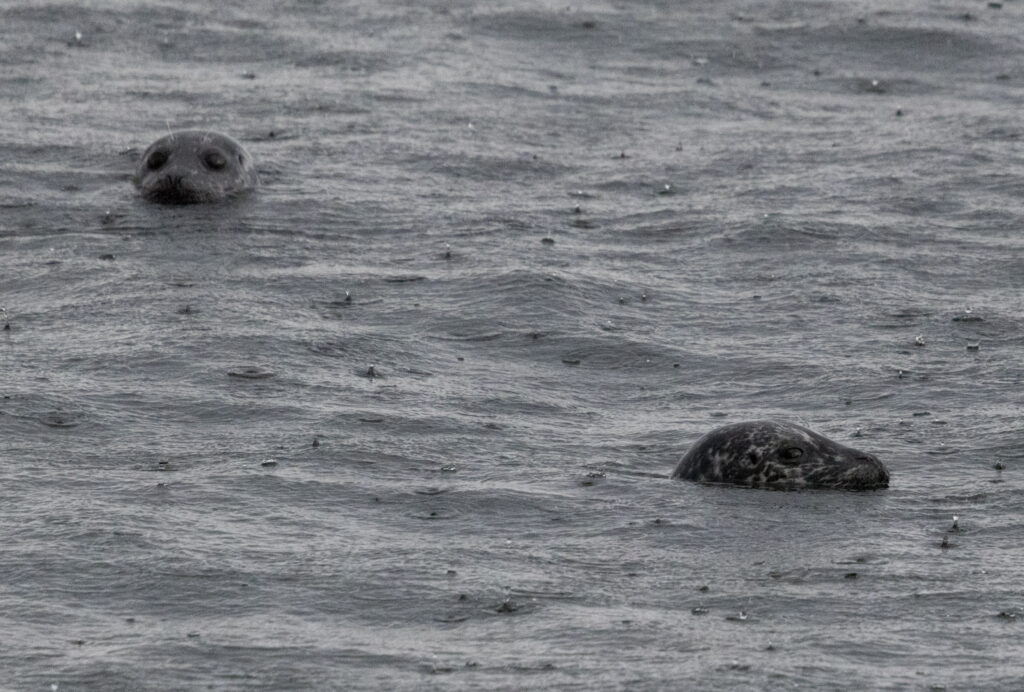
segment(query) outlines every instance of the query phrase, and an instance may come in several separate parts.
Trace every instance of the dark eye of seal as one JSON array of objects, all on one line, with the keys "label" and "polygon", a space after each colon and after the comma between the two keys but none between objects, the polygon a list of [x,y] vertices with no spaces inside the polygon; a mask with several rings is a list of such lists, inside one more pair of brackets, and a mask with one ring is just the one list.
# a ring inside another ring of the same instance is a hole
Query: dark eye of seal
[{"label": "dark eye of seal", "polygon": [[222,170],[227,164],[227,160],[223,155],[216,151],[212,151],[205,154],[203,158],[205,164],[212,170]]},{"label": "dark eye of seal", "polygon": [[157,170],[165,164],[169,158],[167,152],[162,150],[159,150],[152,153],[147,160],[147,165],[150,170]]},{"label": "dark eye of seal", "polygon": [[781,450],[780,449],[779,456],[783,463],[788,465],[793,464],[797,464],[799,459],[804,455],[803,450],[798,447],[789,447]]}]

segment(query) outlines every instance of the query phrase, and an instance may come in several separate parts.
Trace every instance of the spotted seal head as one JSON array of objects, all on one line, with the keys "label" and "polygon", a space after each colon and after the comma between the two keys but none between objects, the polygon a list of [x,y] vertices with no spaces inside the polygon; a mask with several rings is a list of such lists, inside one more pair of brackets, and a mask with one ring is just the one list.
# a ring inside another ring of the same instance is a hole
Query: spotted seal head
[{"label": "spotted seal head", "polygon": [[815,489],[871,490],[888,487],[889,475],[882,463],[873,455],[842,445],[799,425],[769,421],[754,421],[728,425],[712,430],[699,439],[682,457],[671,477],[704,482],[784,490]]},{"label": "spotted seal head", "polygon": [[185,130],[166,135],[149,146],[140,159],[133,181],[143,197],[150,201],[167,204],[186,204],[212,202],[234,197],[256,186],[258,181],[252,157],[241,144],[229,136],[215,132],[199,130]]}]

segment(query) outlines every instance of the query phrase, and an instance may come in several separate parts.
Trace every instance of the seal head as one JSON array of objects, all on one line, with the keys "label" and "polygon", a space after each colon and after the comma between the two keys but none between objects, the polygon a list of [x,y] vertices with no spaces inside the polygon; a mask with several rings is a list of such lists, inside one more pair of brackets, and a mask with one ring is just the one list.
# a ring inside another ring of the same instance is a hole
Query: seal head
[{"label": "seal head", "polygon": [[671,477],[704,482],[729,484],[748,487],[789,490],[816,489],[872,490],[888,487],[889,473],[875,456],[840,444],[799,425],[769,421],[754,421],[733,424],[714,429],[699,439],[682,457]]},{"label": "seal head", "polygon": [[240,143],[226,135],[211,131],[187,130],[172,133],[160,138],[147,149],[140,160],[132,181],[146,200],[166,204],[184,204],[214,202],[234,197],[256,186],[258,179],[251,156]]}]

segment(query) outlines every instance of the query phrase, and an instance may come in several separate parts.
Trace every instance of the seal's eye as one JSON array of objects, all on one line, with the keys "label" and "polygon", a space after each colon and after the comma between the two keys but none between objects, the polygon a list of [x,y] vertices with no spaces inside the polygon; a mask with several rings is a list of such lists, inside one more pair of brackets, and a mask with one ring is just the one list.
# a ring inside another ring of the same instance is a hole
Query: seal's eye
[{"label": "seal's eye", "polygon": [[223,155],[215,151],[211,151],[204,155],[203,160],[207,167],[214,170],[221,170],[227,165],[227,161]]},{"label": "seal's eye", "polygon": [[796,464],[803,455],[804,453],[802,449],[798,447],[788,447],[779,451],[779,459],[785,464]]},{"label": "seal's eye", "polygon": [[169,157],[166,151],[162,150],[157,150],[150,154],[147,160],[146,164],[149,169],[155,171],[162,167],[167,161]]}]

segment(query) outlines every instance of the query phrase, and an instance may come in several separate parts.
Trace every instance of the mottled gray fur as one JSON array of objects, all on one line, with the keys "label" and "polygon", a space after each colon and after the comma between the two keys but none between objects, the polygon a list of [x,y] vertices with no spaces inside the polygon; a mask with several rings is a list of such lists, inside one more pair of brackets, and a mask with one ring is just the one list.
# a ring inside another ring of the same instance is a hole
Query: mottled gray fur
[{"label": "mottled gray fur", "polygon": [[673,473],[673,477],[705,482],[730,484],[749,487],[792,490],[804,488],[866,490],[888,487],[889,473],[875,456],[837,443],[799,425],[769,421],[754,421],[727,425],[711,431],[699,439],[684,455]]}]

